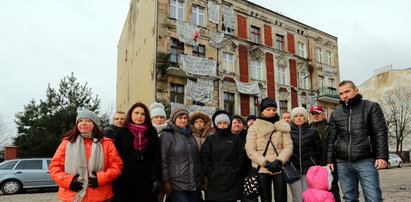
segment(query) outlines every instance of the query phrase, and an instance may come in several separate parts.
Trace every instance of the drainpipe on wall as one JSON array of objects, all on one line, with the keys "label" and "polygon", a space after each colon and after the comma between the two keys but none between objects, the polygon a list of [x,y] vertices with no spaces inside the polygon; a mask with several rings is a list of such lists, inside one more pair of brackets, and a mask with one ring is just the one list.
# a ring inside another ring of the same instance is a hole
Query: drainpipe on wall
[{"label": "drainpipe on wall", "polygon": [[153,69],[154,83],[154,96],[153,98],[155,103],[157,101],[156,97],[156,93],[157,83],[156,84],[157,78],[157,70],[156,72],[157,66],[157,51],[158,41],[157,43],[158,35],[158,0],[155,0],[155,16],[154,21],[155,25],[154,29],[155,27],[154,33],[155,37],[154,44],[155,42],[154,55],[154,65]]}]

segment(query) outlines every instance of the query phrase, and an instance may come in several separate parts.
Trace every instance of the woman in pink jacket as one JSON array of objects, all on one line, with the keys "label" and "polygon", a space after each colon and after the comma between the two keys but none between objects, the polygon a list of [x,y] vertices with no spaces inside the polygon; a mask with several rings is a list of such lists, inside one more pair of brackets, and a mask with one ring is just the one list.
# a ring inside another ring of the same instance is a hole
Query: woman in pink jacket
[{"label": "woman in pink jacket", "polygon": [[58,198],[63,201],[70,201],[81,202],[79,201],[91,202],[104,201],[113,197],[112,187],[111,182],[121,174],[122,162],[113,142],[113,140],[105,137],[102,131],[98,128],[99,118],[94,112],[87,110],[83,110],[78,113],[76,120],[76,124],[72,130],[66,133],[65,137],[54,155],[49,167],[50,174],[54,181],[59,185]]},{"label": "woman in pink jacket", "polygon": [[305,191],[304,191],[302,195],[304,202],[335,202],[335,200],[334,196],[331,192],[327,191],[330,190],[332,185],[333,178],[329,169],[330,168],[319,166],[311,166],[306,174],[306,178],[307,184],[309,188]]}]

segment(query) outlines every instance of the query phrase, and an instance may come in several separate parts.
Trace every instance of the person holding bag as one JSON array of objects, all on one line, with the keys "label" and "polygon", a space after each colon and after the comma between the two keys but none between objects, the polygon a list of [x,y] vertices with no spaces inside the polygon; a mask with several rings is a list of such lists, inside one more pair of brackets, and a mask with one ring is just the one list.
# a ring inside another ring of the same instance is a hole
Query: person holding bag
[{"label": "person holding bag", "polygon": [[[281,201],[287,201],[287,188],[282,175],[282,165],[287,162],[292,153],[293,149],[292,141],[290,137],[290,126],[279,118],[278,114],[276,113],[277,105],[274,99],[270,98],[265,98],[261,100],[260,109],[260,116],[248,130],[248,134],[246,140],[246,151],[248,156],[251,160],[254,168],[261,166],[258,172],[261,200],[263,202],[272,202],[272,183],[274,186],[274,197],[276,202]],[[272,146],[268,147],[270,139],[279,153],[279,155],[276,154]],[[266,147],[267,149],[265,156],[263,154]]]}]

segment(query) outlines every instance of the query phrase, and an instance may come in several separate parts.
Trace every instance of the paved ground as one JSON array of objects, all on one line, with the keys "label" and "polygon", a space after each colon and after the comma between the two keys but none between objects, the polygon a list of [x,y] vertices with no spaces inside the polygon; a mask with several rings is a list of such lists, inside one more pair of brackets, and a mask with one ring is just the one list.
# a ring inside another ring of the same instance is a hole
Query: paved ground
[{"label": "paved ground", "polygon": [[[384,201],[388,202],[392,202],[411,201],[411,168],[409,165],[408,167],[388,169],[380,170],[380,177]],[[0,194],[0,202],[25,202],[29,201],[44,202],[49,202],[58,201],[57,196],[56,189],[47,189],[45,190],[29,190],[24,193],[15,195],[6,195]],[[364,201],[361,195],[360,201]],[[291,197],[289,197],[289,201],[291,201]],[[291,193],[288,194],[291,195]]]}]

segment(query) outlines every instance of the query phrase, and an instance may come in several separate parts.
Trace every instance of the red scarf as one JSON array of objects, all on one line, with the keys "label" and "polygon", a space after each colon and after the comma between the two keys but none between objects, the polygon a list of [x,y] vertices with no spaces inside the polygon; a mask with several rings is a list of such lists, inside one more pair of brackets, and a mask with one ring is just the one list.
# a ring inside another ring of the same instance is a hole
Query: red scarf
[{"label": "red scarf", "polygon": [[145,135],[144,135],[147,130],[147,126],[146,124],[136,125],[138,124],[129,123],[127,127],[131,133],[135,136],[133,145],[135,150],[144,150],[146,147],[149,140]]}]

